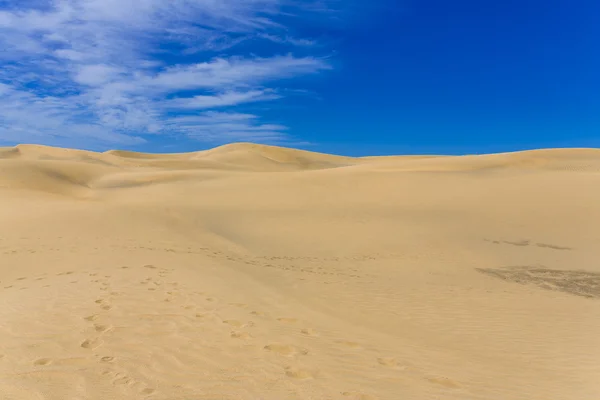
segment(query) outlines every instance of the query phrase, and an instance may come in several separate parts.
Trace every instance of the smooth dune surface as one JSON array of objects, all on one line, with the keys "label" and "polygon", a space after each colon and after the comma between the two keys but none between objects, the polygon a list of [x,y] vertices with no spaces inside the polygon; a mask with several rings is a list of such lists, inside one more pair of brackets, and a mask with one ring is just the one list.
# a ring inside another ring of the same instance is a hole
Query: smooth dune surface
[{"label": "smooth dune surface", "polygon": [[283,399],[394,400],[399,399],[598,400],[600,394],[600,149],[554,149],[472,156],[343,157],[241,142],[201,152],[177,154],[146,154],[118,151],[101,153],[28,145],[0,149],[0,400],[148,400],[279,400]]}]

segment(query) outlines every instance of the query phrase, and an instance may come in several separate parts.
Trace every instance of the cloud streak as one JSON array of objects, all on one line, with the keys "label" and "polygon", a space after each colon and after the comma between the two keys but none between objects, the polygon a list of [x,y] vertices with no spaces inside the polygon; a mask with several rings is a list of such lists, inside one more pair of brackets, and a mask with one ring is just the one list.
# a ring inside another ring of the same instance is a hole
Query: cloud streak
[{"label": "cloud streak", "polygon": [[253,102],[261,101],[274,100],[280,98],[280,96],[272,92],[261,90],[249,90],[251,91],[239,92],[234,91],[221,93],[216,95],[199,95],[189,98],[178,98],[166,102],[167,107],[175,109],[187,109],[196,110],[224,107]]},{"label": "cloud streak", "polygon": [[[6,6],[0,3],[0,71],[0,142],[86,142],[103,146],[139,144],[158,134],[183,135],[202,141],[219,142],[242,140],[280,141],[290,137],[285,126],[260,122],[259,116],[236,112],[236,107],[244,104],[276,101],[282,97],[277,87],[286,81],[332,69],[326,58],[311,55],[295,56],[292,50],[312,48],[315,42],[310,38],[292,36],[289,26],[280,23],[292,14],[306,18],[322,1],[294,3],[284,0],[29,0]],[[236,54],[236,46],[258,39],[281,47],[285,52],[259,56]]]}]

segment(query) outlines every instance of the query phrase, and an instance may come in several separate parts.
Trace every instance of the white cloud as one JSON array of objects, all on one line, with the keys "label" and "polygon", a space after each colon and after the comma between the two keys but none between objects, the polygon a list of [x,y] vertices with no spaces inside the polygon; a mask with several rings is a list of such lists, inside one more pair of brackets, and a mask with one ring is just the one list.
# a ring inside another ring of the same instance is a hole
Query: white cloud
[{"label": "white cloud", "polygon": [[77,83],[90,86],[100,86],[107,83],[114,82],[121,69],[102,64],[97,64],[95,65],[86,65],[80,66],[73,80]]},{"label": "white cloud", "polygon": [[276,94],[271,92],[267,92],[263,90],[251,90],[244,92],[226,92],[216,95],[199,95],[189,98],[179,98],[166,102],[166,106],[169,108],[184,109],[206,109],[230,106],[246,103],[278,99],[280,97]]},{"label": "white cloud", "polygon": [[[185,115],[196,111],[230,107],[251,102],[275,100],[281,97],[271,86],[281,80],[320,72],[331,68],[325,59],[314,56],[295,57],[291,54],[263,56],[238,56],[233,50],[237,44],[256,37],[291,46],[309,47],[314,43],[309,39],[293,37],[280,22],[280,14],[289,18],[289,8],[294,4],[286,0],[38,0],[13,3],[9,8],[0,2],[0,90],[0,141],[50,141],[54,138],[85,140],[118,144],[139,143],[143,135],[164,133],[184,135],[214,141],[219,136],[235,140],[236,134],[245,140],[270,137],[279,139],[287,134],[284,126],[258,122],[259,116],[230,112],[217,114],[208,112],[193,116]],[[320,0],[311,0],[295,4],[298,15],[305,9],[314,8]],[[210,56],[212,51],[227,51],[218,57]]]},{"label": "white cloud", "polygon": [[234,58],[226,59],[220,58],[197,64],[171,67],[155,76],[141,79],[139,84],[159,90],[173,90],[207,88],[218,88],[236,86],[246,86],[252,84],[258,84],[267,81],[316,72],[330,67],[322,60],[311,57],[298,58],[288,55],[268,58],[258,58],[248,59]]},{"label": "white cloud", "polygon": [[0,84],[0,97],[6,94],[7,94],[11,91],[11,87],[8,85],[1,83]]},{"label": "white cloud", "polygon": [[219,112],[206,112],[196,116],[186,116],[176,117],[166,121],[169,124],[175,124],[182,131],[192,138],[201,137],[207,141],[218,143],[222,143],[233,140],[282,141],[287,137],[286,133],[287,127],[275,124],[259,124],[257,116],[250,114]]},{"label": "white cloud", "polygon": [[11,142],[40,141],[52,143],[71,138],[92,142],[110,142],[122,145],[129,145],[143,142],[144,140],[134,135],[123,134],[96,123],[87,122],[85,116],[86,111],[80,107],[77,99],[70,97],[39,96],[4,85],[0,85],[0,138]]},{"label": "white cloud", "polygon": [[290,36],[281,36],[270,34],[263,33],[265,34],[259,34],[257,38],[265,39],[275,43],[284,44],[290,44],[295,46],[299,46],[308,47],[317,45],[317,41],[311,39],[301,38],[297,38]]},{"label": "white cloud", "polygon": [[54,54],[59,58],[63,58],[72,61],[77,62],[81,62],[85,61],[86,55],[83,53],[70,49],[59,49],[54,52]]}]

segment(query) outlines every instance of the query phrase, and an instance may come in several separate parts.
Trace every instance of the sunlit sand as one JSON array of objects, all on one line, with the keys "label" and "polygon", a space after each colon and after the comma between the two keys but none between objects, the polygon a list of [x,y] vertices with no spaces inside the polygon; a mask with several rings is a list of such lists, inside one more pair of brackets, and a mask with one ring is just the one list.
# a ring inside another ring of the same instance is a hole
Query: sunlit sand
[{"label": "sunlit sand", "polygon": [[349,158],[253,144],[233,144],[202,152],[158,155],[114,151],[101,153],[27,145],[0,149],[0,400],[120,400],[143,399],[169,400],[398,399],[597,400],[600,394],[600,149],[561,149],[460,157],[383,157]]}]

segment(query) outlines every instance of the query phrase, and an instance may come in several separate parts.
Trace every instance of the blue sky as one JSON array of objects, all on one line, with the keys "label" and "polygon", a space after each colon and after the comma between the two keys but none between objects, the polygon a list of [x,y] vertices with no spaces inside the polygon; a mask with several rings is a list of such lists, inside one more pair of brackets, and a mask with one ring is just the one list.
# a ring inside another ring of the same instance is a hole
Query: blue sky
[{"label": "blue sky", "polygon": [[531,0],[492,2],[476,1],[408,0],[87,0],[0,0],[0,145],[35,143],[99,150],[115,148],[157,152],[192,151],[241,140],[352,155],[436,153],[441,154],[484,153],[546,147],[600,147],[600,1]]}]

